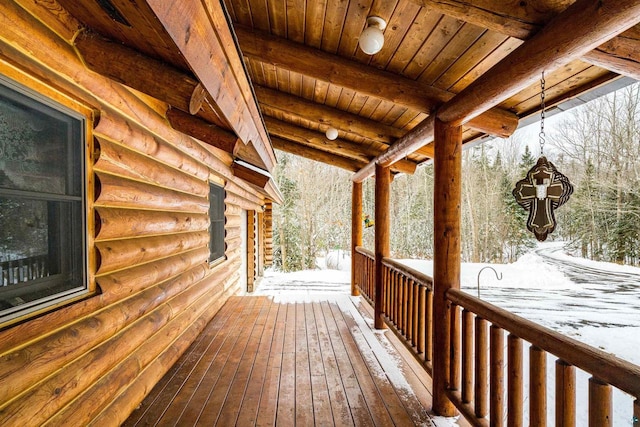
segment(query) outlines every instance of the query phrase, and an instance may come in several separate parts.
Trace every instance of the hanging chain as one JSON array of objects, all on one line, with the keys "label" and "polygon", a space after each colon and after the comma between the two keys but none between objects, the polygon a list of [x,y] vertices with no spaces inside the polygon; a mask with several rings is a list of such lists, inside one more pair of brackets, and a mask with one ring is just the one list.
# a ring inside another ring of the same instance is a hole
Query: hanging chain
[{"label": "hanging chain", "polygon": [[540,155],[542,156],[544,153],[544,146],[546,142],[544,130],[545,110],[545,85],[544,72],[543,70],[542,75],[540,82],[541,88],[540,98],[541,96],[541,110],[540,117],[541,115],[540,126],[539,140],[540,148]]}]

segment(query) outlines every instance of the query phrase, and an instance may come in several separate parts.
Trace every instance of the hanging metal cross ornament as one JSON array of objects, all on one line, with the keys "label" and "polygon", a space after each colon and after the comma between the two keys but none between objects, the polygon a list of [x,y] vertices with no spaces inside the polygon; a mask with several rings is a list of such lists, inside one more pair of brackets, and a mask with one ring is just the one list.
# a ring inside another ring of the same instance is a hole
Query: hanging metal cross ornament
[{"label": "hanging metal cross ornament", "polygon": [[536,237],[540,241],[544,241],[550,233],[556,229],[556,222],[554,210],[567,202],[573,191],[573,187],[566,176],[557,171],[556,167],[543,155],[545,141],[544,128],[545,109],[544,76],[543,72],[541,82],[541,131],[539,135],[540,147],[540,157],[535,165],[527,173],[524,179],[517,182],[512,192],[518,204],[529,211],[527,227]]}]

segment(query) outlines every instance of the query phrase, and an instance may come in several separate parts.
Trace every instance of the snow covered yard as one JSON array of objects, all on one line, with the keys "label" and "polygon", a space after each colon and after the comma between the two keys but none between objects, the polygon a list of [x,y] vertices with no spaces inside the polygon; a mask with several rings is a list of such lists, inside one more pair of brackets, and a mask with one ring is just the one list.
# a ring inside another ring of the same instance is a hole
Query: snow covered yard
[{"label": "snow covered yard", "polygon": [[[478,290],[478,273],[485,267],[490,266],[503,275],[499,281],[491,270],[484,270],[480,277],[480,297],[493,304],[554,330],[631,362],[640,366],[640,268],[597,262],[571,257],[563,253],[561,244],[552,243],[542,245],[513,264],[462,264],[462,289],[476,297]],[[268,271],[259,291],[286,298],[307,298],[316,293],[350,293],[350,272],[343,270],[314,270],[286,274]],[[633,426],[631,397],[614,390],[614,426]],[[587,425],[587,383],[589,375],[577,370],[577,394],[578,412],[577,425]],[[553,379],[555,358],[548,356],[548,406],[552,410],[554,399]],[[406,264],[429,275],[432,275],[432,262],[427,260],[401,260]],[[450,424],[450,420],[440,420],[445,425]],[[525,359],[525,373],[529,363]],[[549,422],[553,425],[552,411]]]}]

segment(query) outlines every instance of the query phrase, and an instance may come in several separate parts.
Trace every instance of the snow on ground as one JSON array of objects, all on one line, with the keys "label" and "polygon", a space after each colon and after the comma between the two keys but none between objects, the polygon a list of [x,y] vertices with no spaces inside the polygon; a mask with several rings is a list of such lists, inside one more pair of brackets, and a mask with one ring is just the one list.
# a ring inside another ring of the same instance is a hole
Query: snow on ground
[{"label": "snow on ground", "polygon": [[[462,289],[474,296],[478,296],[478,280],[480,284],[480,297],[495,305],[587,344],[613,354],[636,365],[640,365],[640,268],[592,261],[570,256],[562,251],[562,243],[549,243],[541,245],[512,264],[478,264],[466,263],[462,265],[461,282]],[[308,297],[318,292],[350,292],[350,272],[343,270],[316,270],[304,272],[292,273],[284,276],[280,273],[268,272],[261,285],[272,286],[277,298],[287,299]],[[614,390],[614,426],[632,426],[632,398]],[[577,375],[578,397],[578,414],[577,425],[587,425],[586,412],[588,374],[578,370]],[[555,358],[548,356],[548,395],[549,409],[553,408],[553,379]],[[432,276],[432,262],[428,260],[411,260],[400,262]],[[296,291],[278,291],[277,286],[285,280],[300,284]],[[438,419],[435,425],[445,427],[454,425],[452,419]],[[341,268],[345,264],[350,265],[349,259],[340,254]],[[493,267],[503,278],[498,280],[494,272],[484,267]],[[529,363],[525,360],[525,371]]]}]

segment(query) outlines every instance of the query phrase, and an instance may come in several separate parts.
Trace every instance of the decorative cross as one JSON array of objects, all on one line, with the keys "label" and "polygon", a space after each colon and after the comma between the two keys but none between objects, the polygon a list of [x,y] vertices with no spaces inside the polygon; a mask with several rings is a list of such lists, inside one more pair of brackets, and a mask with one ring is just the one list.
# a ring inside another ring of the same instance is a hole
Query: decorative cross
[{"label": "decorative cross", "polygon": [[573,191],[573,187],[566,176],[557,171],[556,167],[542,155],[537,162],[527,173],[524,179],[517,182],[512,193],[519,205],[529,211],[527,226],[528,230],[533,232],[539,241],[544,241],[550,233],[554,231],[556,224],[554,213],[555,209],[567,202]]}]

